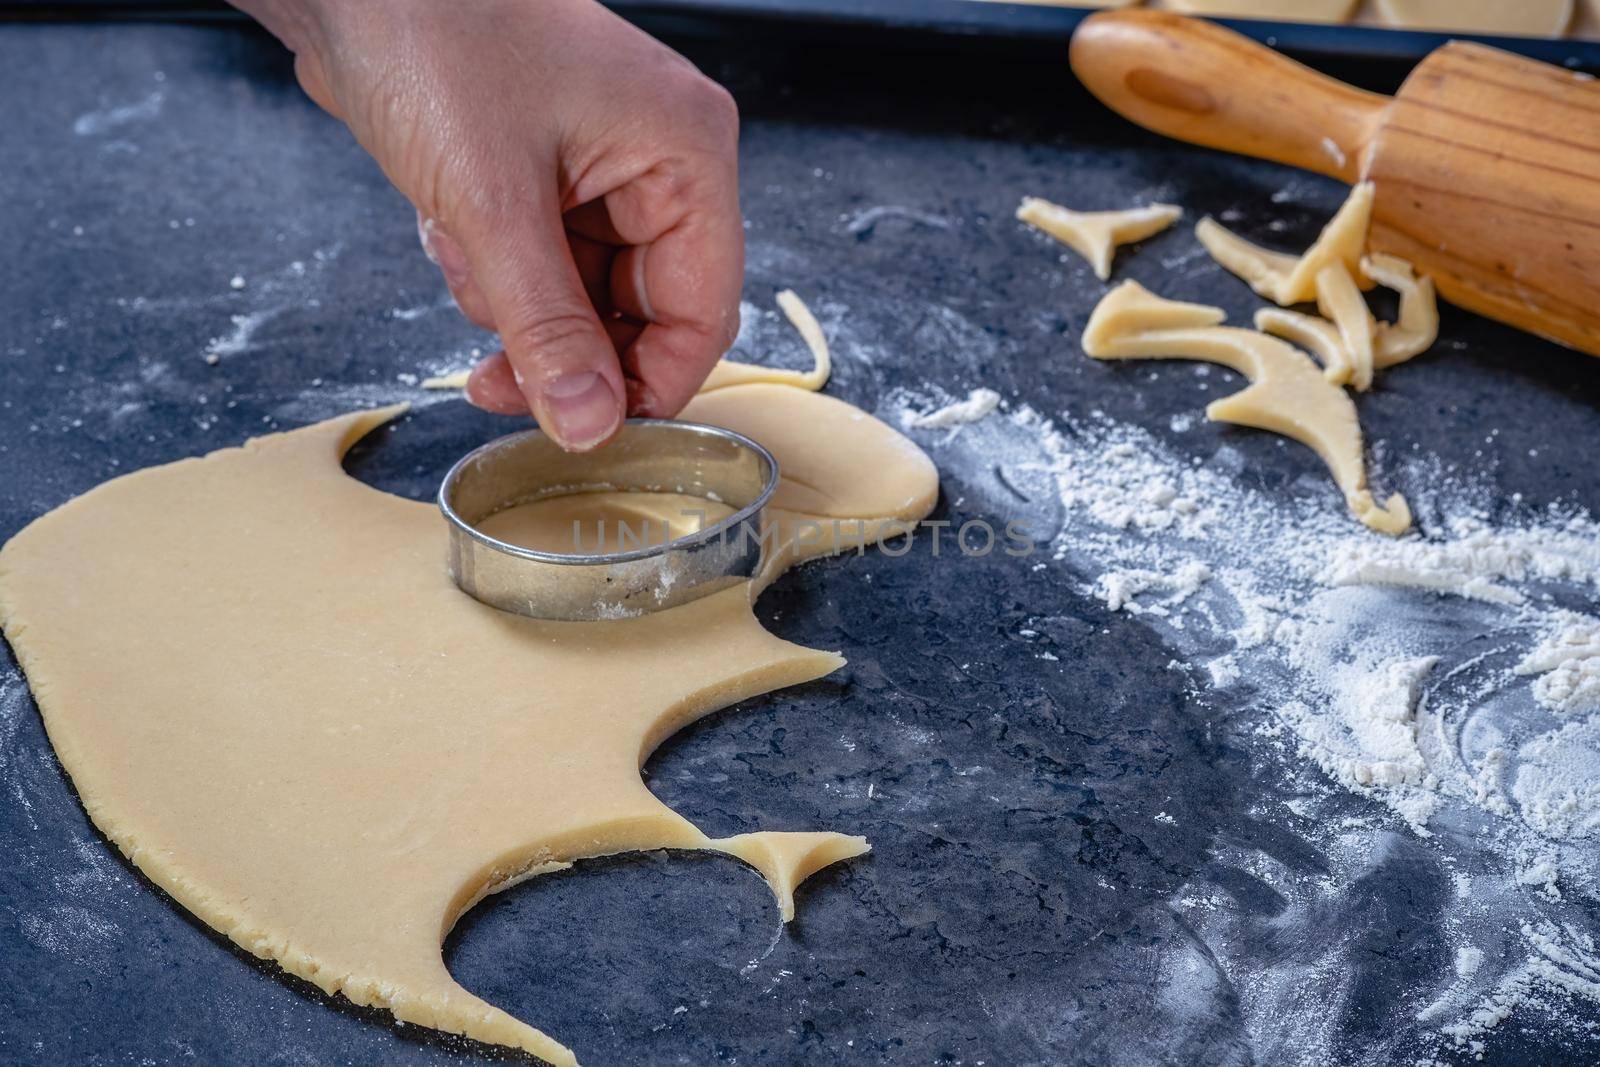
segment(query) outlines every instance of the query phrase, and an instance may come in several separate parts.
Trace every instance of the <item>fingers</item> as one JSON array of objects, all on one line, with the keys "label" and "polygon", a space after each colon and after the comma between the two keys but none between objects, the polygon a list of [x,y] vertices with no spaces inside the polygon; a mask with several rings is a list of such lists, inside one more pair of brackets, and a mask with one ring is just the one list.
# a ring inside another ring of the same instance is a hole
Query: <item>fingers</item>
[{"label": "fingers", "polygon": [[458,243],[440,228],[435,221],[418,210],[417,219],[419,240],[427,257],[439,267],[454,300],[464,315],[475,324],[485,329],[493,330],[495,326],[487,300],[474,280],[466,253]]},{"label": "fingers", "polygon": [[[462,246],[503,343],[512,379],[546,433],[568,450],[583,451],[598,447],[615,434],[623,420],[625,391],[622,371],[615,350],[590,301],[569,247],[553,196],[546,211],[533,207],[514,218],[473,220]],[[503,401],[503,378],[494,369],[481,367],[473,376],[482,380],[472,395]]]},{"label": "fingers", "polygon": [[737,115],[727,94],[695,74],[693,122],[686,148],[562,215],[553,189],[540,207],[518,194],[515,205],[452,218],[450,234],[419,216],[419,233],[464,313],[477,324],[500,332],[506,351],[481,363],[470,379],[468,398],[493,411],[515,412],[522,396],[546,432],[573,451],[598,447],[616,433],[625,413],[670,418],[690,400],[737,334],[744,245],[737,186]]},{"label": "fingers", "polygon": [[[610,311],[613,303],[610,288],[611,267],[618,248],[586,237],[569,229],[567,236],[574,263],[591,306],[596,309],[614,352],[624,352],[641,334],[645,324]],[[465,252],[435,222],[418,212],[418,233],[426,256],[439,267],[456,302],[466,316],[479,326],[492,330],[495,326],[488,302],[472,276]],[[517,382],[506,354],[503,350],[479,362],[467,384],[467,398],[478,406],[499,414],[525,414],[531,409]],[[637,390],[637,384],[625,381],[625,389],[631,393]]]},{"label": "fingers", "polygon": [[529,404],[518,385],[505,352],[500,351],[478,363],[469,374],[466,387],[467,398],[478,407],[498,414],[519,415],[529,413]]},{"label": "fingers", "polygon": [[632,411],[654,417],[674,416],[691,398],[737,335],[743,267],[743,230],[735,201],[695,215],[648,245],[631,248],[618,255],[612,269],[612,289],[622,310],[646,322],[641,334],[624,350],[623,363],[636,383]]},{"label": "fingers", "polygon": [[738,199],[737,150],[738,118],[730,96],[712,83],[696,76],[696,149],[669,164],[659,166],[604,196],[605,214],[569,212],[569,224],[602,241],[612,234],[627,247],[612,262],[610,286],[615,308],[647,325],[623,352],[623,364],[633,384],[629,410],[656,417],[675,415],[691,398],[738,333],[738,301],[742,287],[744,234]]},{"label": "fingers", "polygon": [[568,229],[567,237],[574,263],[577,268],[588,298],[604,322],[612,308],[612,298],[609,290],[611,267],[618,250],[615,246],[590,239]]}]

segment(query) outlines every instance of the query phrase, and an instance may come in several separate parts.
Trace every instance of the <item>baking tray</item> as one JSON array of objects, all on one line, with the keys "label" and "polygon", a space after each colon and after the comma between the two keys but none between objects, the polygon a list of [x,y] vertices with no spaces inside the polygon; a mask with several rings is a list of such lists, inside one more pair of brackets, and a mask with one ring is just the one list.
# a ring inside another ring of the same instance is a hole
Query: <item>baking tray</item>
[{"label": "baking tray", "polygon": [[[935,41],[951,44],[976,38],[1053,48],[1066,39],[1093,9],[982,0],[604,0],[609,7],[631,20],[677,35],[720,34],[732,29],[827,32],[829,45],[881,44],[887,30],[924,45]],[[1391,29],[1367,25],[1337,25],[1219,18],[1220,23],[1285,52],[1308,57],[1386,60],[1417,60],[1451,39],[1473,40],[1572,69],[1600,72],[1600,41],[1471,35]],[[212,19],[244,16],[216,0],[0,0],[0,18],[63,18]],[[800,38],[808,44],[818,39],[813,32]]]},{"label": "baking tray", "polygon": [[[1010,567],[1001,552],[954,571],[921,543],[900,560],[869,553],[790,572],[757,607],[781,638],[850,655],[845,674],[746,702],[672,737],[646,766],[652,790],[695,823],[728,834],[799,820],[868,835],[874,858],[815,875],[790,934],[771,946],[776,921],[759,876],[728,861],[638,854],[581,865],[485,900],[452,935],[447,957],[457,978],[514,1014],[544,1022],[592,1063],[1218,1063],[1245,1060],[1236,983],[1268,971],[1340,975],[1315,1032],[1338,1035],[1346,1063],[1415,1018],[1406,991],[1455,978],[1444,922],[1458,905],[1452,873],[1375,801],[1351,793],[1325,821],[1361,818],[1380,834],[1349,882],[1307,840],[1308,783],[1276,774],[1230,738],[1254,695],[1206,695],[1144,622],[1084,595],[1080,573]],[[435,268],[417,251],[413,214],[346,132],[302,97],[282,49],[237,18],[224,24],[77,22],[0,33],[0,97],[9,102],[4,173],[29,195],[0,198],[0,227],[31,255],[0,262],[0,336],[7,346],[0,426],[0,536],[114,474],[176,459],[377,399],[420,399],[395,373],[456,366],[483,337],[448,307],[410,317],[445,298]],[[1240,209],[1263,225],[1269,196],[1289,229],[1246,233],[1290,247],[1309,242],[1345,195],[1338,183],[1154,137],[1098,107],[1065,70],[1061,31],[1033,38],[1045,61],[1017,66],[1001,37],[712,16],[703,42],[671,42],[737,89],[753,304],[793,286],[839,331],[832,394],[872,410],[902,389],[993,387],[1056,416],[1067,434],[1104,417],[1144,427],[1183,460],[1222,464],[1272,500],[1326,501],[1326,476],[1310,451],[1197,421],[1202,380],[1180,365],[1107,366],[1080,356],[1073,341],[1103,287],[1091,272],[1009,218],[1019,196],[1037,191],[1109,208],[1147,190],[1204,214]],[[299,1064],[476,1067],[492,1059],[286,979],[179,909],[97,836],[62,776],[7,653],[0,648],[0,899],[0,1063]],[[1448,349],[1394,370],[1359,402],[1388,474],[1418,448],[1417,478],[1473,469],[1530,507],[1600,505],[1600,362],[1445,306]],[[382,490],[429,498],[449,461],[517,423],[441,399],[351,457],[351,471]],[[1511,1021],[1487,1035],[1486,1064],[1595,1067],[1600,1039]],[[941,521],[982,517],[1006,470],[948,456]],[[161,119],[100,139],[74,133],[74,115],[145,98],[159,69],[169,96]],[[1119,271],[1152,284],[1198,246],[1180,226],[1120,260]],[[1206,266],[1182,293],[1246,319],[1259,300],[1232,276]],[[212,367],[201,358],[208,337],[232,335],[231,314],[282,306],[236,358]],[[765,309],[748,355],[803,358],[787,327]],[[861,211],[889,203],[922,209],[951,228],[895,217],[852,231]],[[259,283],[297,259],[322,272],[274,297]],[[35,944],[18,913],[52,920],[65,945]],[[1195,932],[1199,912],[1237,922],[1238,935]],[[1310,896],[1285,898],[1267,879],[1286,871]],[[117,303],[142,295],[173,301],[139,310]],[[1023,515],[1052,514],[1046,493]]]},{"label": "baking tray", "polygon": [[[628,15],[720,15],[756,20],[878,28],[886,27],[952,36],[978,36],[1051,41],[1068,37],[1082,19],[1097,9],[1032,3],[1003,3],[986,0],[607,0],[609,7]],[[1600,64],[1600,42],[1569,39],[1506,37],[1401,30],[1365,25],[1335,25],[1240,19],[1216,19],[1250,37],[1289,52],[1416,60],[1452,39],[1476,40],[1548,62],[1571,67],[1588,67]]]}]

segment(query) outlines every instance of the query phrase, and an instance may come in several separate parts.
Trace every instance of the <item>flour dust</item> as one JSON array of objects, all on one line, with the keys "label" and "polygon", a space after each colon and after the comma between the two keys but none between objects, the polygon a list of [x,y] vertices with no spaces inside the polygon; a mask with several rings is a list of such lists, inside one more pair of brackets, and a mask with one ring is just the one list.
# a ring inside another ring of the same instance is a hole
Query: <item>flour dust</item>
[{"label": "flour dust", "polygon": [[1485,1035],[1508,1020],[1544,1018],[1582,1034],[1600,1011],[1600,932],[1590,916],[1600,870],[1600,627],[1592,606],[1600,589],[1600,527],[1585,513],[1548,511],[1493,520],[1489,488],[1432,476],[1407,481],[1433,487],[1413,497],[1422,516],[1445,516],[1402,540],[1375,535],[1350,520],[1335,490],[1288,500],[1264,496],[1240,479],[1243,458],[1226,447],[1208,463],[1179,455],[1145,431],[1101,416],[1066,426],[1022,405],[960,423],[961,433],[918,433],[917,426],[943,426],[951,397],[891,394],[877,414],[915,434],[945,471],[958,472],[968,506],[1027,521],[1088,595],[1157,629],[1208,690],[1246,708],[1235,725],[1239,741],[1282,780],[1281,797],[1262,819],[1291,822],[1335,862],[1335,870],[1310,877],[1239,843],[1218,842],[1215,859],[1262,880],[1288,902],[1267,935],[1297,950],[1228,961],[1230,946],[1262,937],[1259,918],[1242,915],[1223,887],[1196,878],[1172,904],[1214,952],[1237,992],[1257,1053],[1274,1063],[1348,1062],[1335,1025],[1360,958],[1349,929],[1328,928],[1345,889],[1392,870],[1449,871],[1439,925],[1450,947],[1434,979],[1398,992],[1385,1008],[1396,1025],[1371,1037],[1358,1058],[1374,1061],[1481,1053]]}]

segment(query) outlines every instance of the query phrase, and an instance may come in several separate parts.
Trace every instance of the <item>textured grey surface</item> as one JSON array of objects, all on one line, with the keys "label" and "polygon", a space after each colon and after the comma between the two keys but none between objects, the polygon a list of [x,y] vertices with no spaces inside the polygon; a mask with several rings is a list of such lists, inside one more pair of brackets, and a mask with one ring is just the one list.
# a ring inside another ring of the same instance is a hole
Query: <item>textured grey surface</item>
[{"label": "textured grey surface", "polygon": [[[1256,875],[1212,858],[1219,843],[1259,853],[1297,873],[1330,864],[1292,825],[1261,816],[1282,784],[1227,739],[1246,708],[1211,704],[1150,631],[1077,595],[1073,574],[1009,559],[933,560],[924,544],[907,556],[834,559],[792,573],[762,599],[760,613],[783,636],[849,656],[839,675],[744,703],[681,732],[646,767],[656,794],[711,833],[825,827],[868,835],[876,851],[808,881],[787,931],[757,875],[729,860],[685,855],[623,856],[534,880],[475,909],[446,943],[446,959],[463,984],[573,1046],[587,1062],[1246,1063],[1263,1057],[1245,1032],[1230,975],[1169,900],[1196,879],[1223,890],[1240,917],[1228,967],[1348,942],[1352,982],[1333,1005],[1341,1062],[1361,1062],[1373,1034],[1406,1033],[1416,1008],[1402,991],[1451,965],[1436,924],[1451,890],[1446,870],[1403,834],[1289,943],[1274,928],[1284,900]],[[410,210],[339,127],[303,100],[275,44],[240,27],[15,25],[0,27],[0,225],[11,254],[0,260],[0,536],[107,478],[377,402],[409,398],[425,406],[355,452],[351,471],[385,489],[426,497],[453,457],[515,424],[417,390],[396,377],[460,365],[487,340],[457,317],[416,243]],[[1101,288],[1078,260],[1063,261],[1009,218],[1023,192],[1104,208],[1159,197],[1199,212],[1259,207],[1292,181],[1276,241],[1306,242],[1343,195],[1337,186],[1154,141],[1107,118],[1074,89],[1059,63],[979,63],[980,54],[851,56],[697,44],[696,57],[736,89],[746,116],[743,173],[750,248],[747,299],[765,309],[780,286],[799,289],[836,335],[835,394],[872,409],[896,386],[993,387],[1071,421],[1093,409],[1142,425],[1203,462],[1225,444],[1248,457],[1248,479],[1276,494],[1325,492],[1315,458],[1244,430],[1168,435],[1170,417],[1198,407],[1191,385],[1082,360],[1075,338]],[[432,1063],[502,1056],[340,1005],[231,948],[144,882],[91,828],[52,755],[13,660],[0,674],[0,1062]],[[1442,352],[1391,372],[1360,408],[1381,457],[1419,448],[1522,493],[1526,504],[1598,502],[1595,364],[1476,318],[1448,311]],[[1595,1062],[1600,1045],[1532,1024],[1494,1032],[1490,1062]],[[1120,261],[1122,274],[1156,282],[1192,240],[1178,229]],[[1189,274],[1186,295],[1248,310],[1247,294],[1218,270]],[[763,316],[749,355],[799,362],[795,340]],[[964,485],[983,472],[946,469],[940,517],[961,518]],[[938,224],[892,215],[863,230],[848,220],[883,204],[910,208]],[[1201,964],[1176,981],[1173,959]]]}]

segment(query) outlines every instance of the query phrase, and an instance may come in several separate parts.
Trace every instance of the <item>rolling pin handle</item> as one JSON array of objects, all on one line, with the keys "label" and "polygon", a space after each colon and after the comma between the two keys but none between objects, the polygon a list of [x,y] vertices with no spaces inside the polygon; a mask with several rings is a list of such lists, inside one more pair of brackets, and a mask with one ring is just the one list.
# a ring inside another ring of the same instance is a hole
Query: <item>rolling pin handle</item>
[{"label": "rolling pin handle", "polygon": [[1388,97],[1359,90],[1324,76],[1234,32],[1203,21],[1155,10],[1101,11],[1082,21],[1069,48],[1072,68],[1084,85],[1111,109],[1148,129],[1189,142],[1285,163],[1354,183],[1361,179],[1370,146],[1391,102]]}]

